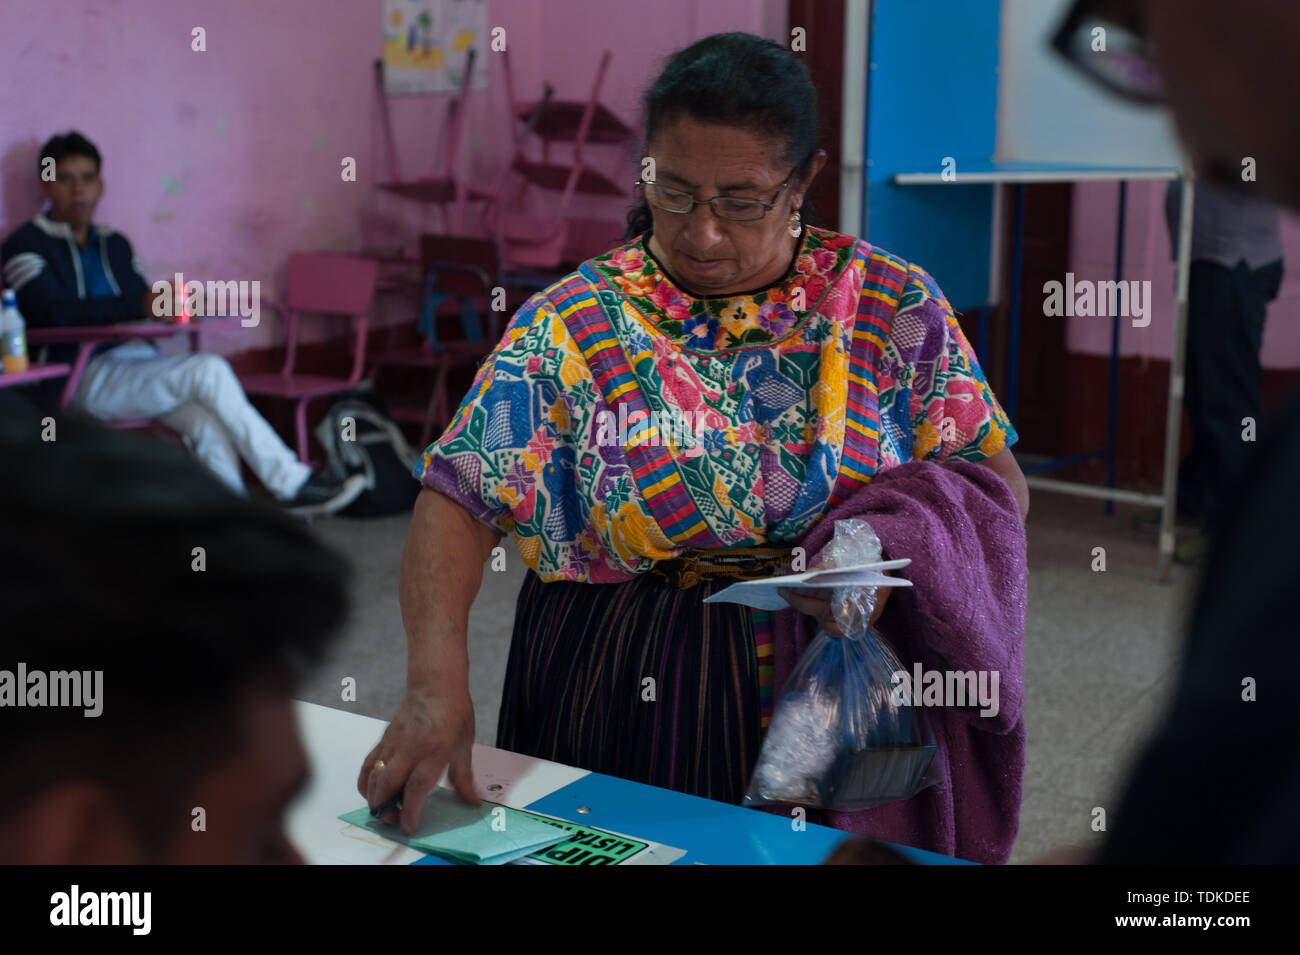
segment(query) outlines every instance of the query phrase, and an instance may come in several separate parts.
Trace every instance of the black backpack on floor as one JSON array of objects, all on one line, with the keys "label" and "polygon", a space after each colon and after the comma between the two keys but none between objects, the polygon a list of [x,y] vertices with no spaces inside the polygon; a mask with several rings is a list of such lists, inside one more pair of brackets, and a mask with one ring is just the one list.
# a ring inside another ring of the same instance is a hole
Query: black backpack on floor
[{"label": "black backpack on floor", "polygon": [[399,427],[388,415],[381,399],[371,391],[357,390],[340,395],[331,405],[314,432],[325,452],[327,470],[340,480],[358,472],[366,478],[366,489],[339,514],[354,517],[379,517],[411,510],[422,485],[412,474],[419,456],[407,443]]}]

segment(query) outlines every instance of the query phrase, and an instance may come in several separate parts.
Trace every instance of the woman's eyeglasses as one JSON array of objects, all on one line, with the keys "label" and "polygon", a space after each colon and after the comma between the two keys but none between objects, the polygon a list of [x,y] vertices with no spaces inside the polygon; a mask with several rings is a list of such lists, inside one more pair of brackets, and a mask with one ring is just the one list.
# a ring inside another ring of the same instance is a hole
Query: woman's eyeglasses
[{"label": "woman's eyeglasses", "polygon": [[648,202],[661,210],[677,214],[690,213],[697,204],[709,204],[716,215],[722,218],[739,221],[750,221],[760,219],[775,206],[777,199],[789,184],[790,179],[798,167],[796,166],[769,203],[759,199],[724,196],[717,196],[704,200],[696,200],[691,193],[669,188],[658,183],[638,180],[636,184],[642,188]]},{"label": "woman's eyeglasses", "polygon": [[1145,3],[1140,0],[1077,0],[1055,34],[1051,45],[1076,67],[1109,90],[1135,102],[1156,105],[1164,102],[1164,87],[1160,74],[1154,65],[1147,33]]}]

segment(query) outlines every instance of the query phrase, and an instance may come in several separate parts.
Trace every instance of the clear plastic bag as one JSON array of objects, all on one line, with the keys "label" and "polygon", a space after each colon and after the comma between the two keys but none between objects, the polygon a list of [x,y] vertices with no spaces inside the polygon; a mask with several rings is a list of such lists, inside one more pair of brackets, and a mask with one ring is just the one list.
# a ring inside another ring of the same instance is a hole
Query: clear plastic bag
[{"label": "clear plastic bag", "polygon": [[[875,607],[875,588],[854,587],[832,590],[832,612],[844,638],[819,631],[790,675],[777,704],[744,800],[745,805],[784,803],[851,812],[909,797],[937,781],[932,769],[937,747],[925,713],[895,688],[894,675],[905,668],[881,634],[868,624]],[[819,567],[849,566],[881,560],[881,544],[867,521],[855,518],[838,522]]]}]

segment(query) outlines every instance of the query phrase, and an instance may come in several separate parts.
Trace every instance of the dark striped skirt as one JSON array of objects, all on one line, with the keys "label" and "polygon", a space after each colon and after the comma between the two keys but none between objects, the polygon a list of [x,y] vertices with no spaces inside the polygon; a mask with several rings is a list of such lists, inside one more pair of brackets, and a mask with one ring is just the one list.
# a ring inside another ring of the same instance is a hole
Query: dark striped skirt
[{"label": "dark striped skirt", "polygon": [[714,578],[682,591],[652,572],[625,583],[544,582],[529,569],[518,598],[497,734],[499,748],[721,801],[739,803],[757,758],[770,705],[771,669],[770,616],[733,603],[705,604],[702,599],[734,581]]}]

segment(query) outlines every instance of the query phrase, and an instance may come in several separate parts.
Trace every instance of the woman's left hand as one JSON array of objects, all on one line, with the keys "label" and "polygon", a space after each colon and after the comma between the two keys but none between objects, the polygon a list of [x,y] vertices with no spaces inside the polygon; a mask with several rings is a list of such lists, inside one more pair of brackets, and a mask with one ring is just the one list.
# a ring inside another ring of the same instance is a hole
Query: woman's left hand
[{"label": "woman's left hand", "polygon": [[[836,622],[831,607],[831,598],[834,590],[817,588],[780,588],[778,592],[792,607],[815,618],[820,628],[832,636],[841,637],[845,635]],[[868,624],[874,626],[882,612],[893,587],[877,587],[876,592],[876,603]]]}]

